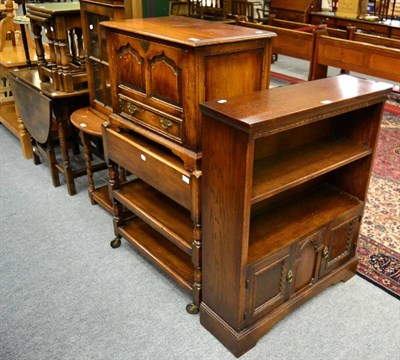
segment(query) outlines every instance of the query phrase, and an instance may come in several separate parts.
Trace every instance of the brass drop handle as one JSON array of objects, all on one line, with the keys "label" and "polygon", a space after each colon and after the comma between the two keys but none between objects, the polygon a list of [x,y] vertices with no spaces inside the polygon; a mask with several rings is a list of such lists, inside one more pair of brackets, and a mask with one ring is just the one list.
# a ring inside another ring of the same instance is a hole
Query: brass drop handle
[{"label": "brass drop handle", "polygon": [[324,246],[326,247],[323,249],[322,255],[324,259],[327,259],[329,254],[329,250],[328,247]]},{"label": "brass drop handle", "polygon": [[162,126],[165,130],[167,130],[172,127],[173,123],[168,119],[166,118],[160,117],[160,122]]},{"label": "brass drop handle", "polygon": [[293,272],[292,270],[289,270],[287,274],[287,277],[286,278],[288,283],[291,283],[293,280],[294,279]]},{"label": "brass drop handle", "polygon": [[139,108],[135,105],[131,103],[128,103],[127,105],[127,109],[130,114],[133,115],[138,109]]}]

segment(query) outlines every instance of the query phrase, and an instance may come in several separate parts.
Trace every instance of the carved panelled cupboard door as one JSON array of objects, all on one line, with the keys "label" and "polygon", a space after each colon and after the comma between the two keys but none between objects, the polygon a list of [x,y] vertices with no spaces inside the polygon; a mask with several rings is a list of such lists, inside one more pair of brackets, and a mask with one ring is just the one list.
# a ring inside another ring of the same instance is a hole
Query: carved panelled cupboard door
[{"label": "carved panelled cupboard door", "polygon": [[244,315],[245,325],[255,321],[264,316],[280,305],[289,298],[289,288],[288,284],[293,280],[293,273],[290,267],[290,248],[285,248],[268,258],[253,265],[248,268],[246,284],[247,296],[247,310]]},{"label": "carved panelled cupboard door", "polygon": [[351,214],[353,215],[346,219],[341,218],[334,221],[328,229],[325,237],[321,263],[320,276],[324,275],[343,264],[355,255],[356,244],[361,218],[360,214]]},{"label": "carved panelled cupboard door", "polygon": [[296,294],[314,284],[318,278],[318,273],[321,257],[321,253],[323,246],[323,237],[326,229],[322,229],[303,239],[295,244],[294,267],[295,279],[293,283],[293,294]]}]

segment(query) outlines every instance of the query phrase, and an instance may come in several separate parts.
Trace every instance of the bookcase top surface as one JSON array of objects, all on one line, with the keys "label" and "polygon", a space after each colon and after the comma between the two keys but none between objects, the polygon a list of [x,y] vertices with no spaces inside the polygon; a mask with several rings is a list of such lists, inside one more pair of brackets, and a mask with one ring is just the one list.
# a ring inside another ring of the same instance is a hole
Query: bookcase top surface
[{"label": "bookcase top surface", "polygon": [[290,121],[297,122],[302,120],[309,121],[313,118],[322,118],[365,106],[384,101],[392,89],[392,85],[387,83],[361,79],[347,75],[341,75],[333,77],[265,90],[227,99],[221,99],[204,103],[200,105],[202,112],[207,115],[246,131],[259,131],[263,129],[273,132],[274,128],[280,128],[283,123],[290,128]]},{"label": "bookcase top surface", "polygon": [[275,33],[267,31],[242,27],[215,21],[210,21],[180,16],[167,16],[165,17],[128,19],[116,21],[108,21],[100,23],[104,26],[126,32],[142,35],[195,47],[249,40],[263,38],[270,38],[277,35]]}]

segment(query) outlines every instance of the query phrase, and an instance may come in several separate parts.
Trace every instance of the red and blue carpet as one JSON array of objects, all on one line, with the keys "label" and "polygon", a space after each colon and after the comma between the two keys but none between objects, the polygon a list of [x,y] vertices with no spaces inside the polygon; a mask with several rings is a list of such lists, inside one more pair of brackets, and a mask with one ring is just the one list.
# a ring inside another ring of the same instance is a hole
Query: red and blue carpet
[{"label": "red and blue carpet", "polygon": [[[357,270],[358,274],[400,299],[400,114],[385,112],[379,137],[377,151],[373,167],[365,210],[360,235],[357,252],[360,260]],[[400,103],[396,106],[400,109]]]}]

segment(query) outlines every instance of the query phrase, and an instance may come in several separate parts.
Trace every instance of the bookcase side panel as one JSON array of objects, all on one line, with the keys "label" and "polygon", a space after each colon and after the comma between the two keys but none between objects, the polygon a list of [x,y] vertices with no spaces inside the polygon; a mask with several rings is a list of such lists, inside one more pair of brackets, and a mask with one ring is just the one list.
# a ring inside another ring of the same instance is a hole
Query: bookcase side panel
[{"label": "bookcase side panel", "polygon": [[249,144],[247,134],[225,124],[203,116],[203,142],[205,151],[203,153],[203,177],[202,181],[203,191],[203,215],[205,208],[208,215],[203,218],[203,270],[203,301],[225,321],[237,331],[243,322],[245,295],[245,268],[247,257],[250,209],[249,192],[251,188],[252,168],[252,153],[254,149],[254,143]]}]

